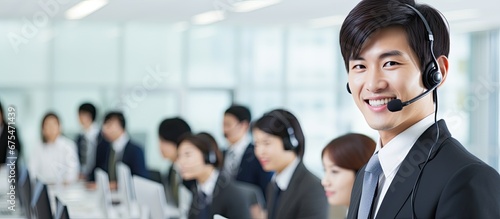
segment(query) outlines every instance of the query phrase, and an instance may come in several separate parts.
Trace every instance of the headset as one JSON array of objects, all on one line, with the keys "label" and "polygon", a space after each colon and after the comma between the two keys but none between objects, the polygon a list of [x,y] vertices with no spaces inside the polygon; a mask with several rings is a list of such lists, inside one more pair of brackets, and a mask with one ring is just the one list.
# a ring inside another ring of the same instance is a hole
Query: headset
[{"label": "headset", "polygon": [[416,219],[415,206],[415,201],[416,193],[423,171],[427,164],[433,151],[433,150],[437,143],[439,136],[439,125],[437,122],[437,116],[438,106],[437,91],[434,89],[442,82],[442,74],[439,69],[437,61],[433,49],[433,44],[434,40],[433,33],[428,22],[422,14],[414,7],[408,4],[404,4],[406,6],[414,11],[422,21],[427,31],[431,55],[432,55],[432,60],[427,64],[426,68],[423,73],[422,78],[424,86],[429,90],[427,91],[434,90],[435,107],[434,122],[436,125],[436,137],[434,142],[430,149],[426,159],[419,172],[416,180],[412,189],[411,196],[411,201],[412,219]]},{"label": "headset", "polygon": [[209,153],[205,155],[205,162],[206,164],[210,164],[215,165],[217,161],[217,158],[215,153],[210,147],[208,152]]},{"label": "headset", "polygon": [[269,116],[277,119],[284,125],[288,135],[288,138],[284,137],[283,138],[283,142],[285,150],[297,150],[298,146],[299,146],[299,142],[296,137],[295,132],[295,131],[289,121],[283,116],[281,112],[276,111],[272,111],[270,112],[265,114],[265,116]]},{"label": "headset", "polygon": [[199,133],[201,134],[196,135],[202,142],[208,146],[208,153],[204,154],[204,159],[206,164],[210,164],[215,165],[217,162],[217,157],[215,152],[212,148],[212,144],[210,139],[207,139],[208,137],[204,135],[200,135],[203,133]]}]

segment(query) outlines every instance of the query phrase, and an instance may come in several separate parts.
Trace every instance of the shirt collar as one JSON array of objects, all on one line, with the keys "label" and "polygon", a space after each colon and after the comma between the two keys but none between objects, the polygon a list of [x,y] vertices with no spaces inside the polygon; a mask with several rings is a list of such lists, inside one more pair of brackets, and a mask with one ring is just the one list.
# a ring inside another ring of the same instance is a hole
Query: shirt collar
[{"label": "shirt collar", "polygon": [[92,123],[88,130],[84,130],[84,134],[87,139],[94,139],[98,134],[100,130],[99,130],[98,126],[94,123]]},{"label": "shirt collar", "polygon": [[251,141],[248,135],[244,135],[241,139],[231,146],[228,150],[233,152],[236,157],[241,157],[244,153],[247,147],[250,143]]},{"label": "shirt collar", "polygon": [[279,188],[283,191],[285,191],[288,187],[292,177],[300,161],[300,159],[299,158],[295,158],[281,173],[275,175],[275,181]]},{"label": "shirt collar", "polygon": [[215,169],[213,171],[207,180],[203,183],[199,184],[199,190],[204,193],[208,196],[211,197],[213,194],[214,189],[216,185],[217,180],[219,176],[219,171]]},{"label": "shirt collar", "polygon": [[129,141],[129,138],[127,134],[125,133],[123,133],[120,137],[113,142],[112,143],[113,151],[114,149],[115,153],[120,152],[123,150]]},{"label": "shirt collar", "polygon": [[425,130],[429,127],[434,124],[434,114],[431,114],[408,128],[396,136],[390,141],[382,148],[381,147],[380,138],[377,143],[376,150],[378,154],[381,166],[385,177],[395,174],[394,171],[397,170],[409,152],[412,147]]},{"label": "shirt collar", "polygon": [[[64,140],[62,135],[59,135],[55,140],[53,143],[44,143],[44,145],[51,146],[53,146],[60,145]],[[54,148],[52,147],[51,147],[49,148]]]}]

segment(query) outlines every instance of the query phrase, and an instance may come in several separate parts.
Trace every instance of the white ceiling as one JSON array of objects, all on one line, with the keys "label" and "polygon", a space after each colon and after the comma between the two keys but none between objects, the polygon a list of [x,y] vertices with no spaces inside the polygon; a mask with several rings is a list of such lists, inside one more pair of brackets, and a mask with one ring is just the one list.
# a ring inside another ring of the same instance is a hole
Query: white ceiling
[{"label": "white ceiling", "polygon": [[[110,3],[103,8],[82,20],[89,21],[154,21],[174,23],[184,21],[189,21],[192,15],[216,9],[218,5],[223,6],[240,0],[110,0]],[[279,4],[252,12],[242,13],[236,13],[226,9],[226,19],[219,24],[244,25],[257,25],[280,24],[290,25],[299,24],[305,24],[311,19],[337,15],[345,16],[360,0],[283,0]],[[463,16],[450,20],[452,30],[478,30],[489,28],[500,27],[500,16],[498,4],[499,0],[422,0],[417,2],[430,4],[445,14],[453,11],[470,9],[477,15],[470,18]],[[77,0],[0,0],[0,20],[9,19],[24,19],[33,20],[33,17],[45,12],[38,2],[52,2],[58,6],[50,8],[57,13],[49,15],[52,21],[64,20],[64,11],[77,3]]]}]

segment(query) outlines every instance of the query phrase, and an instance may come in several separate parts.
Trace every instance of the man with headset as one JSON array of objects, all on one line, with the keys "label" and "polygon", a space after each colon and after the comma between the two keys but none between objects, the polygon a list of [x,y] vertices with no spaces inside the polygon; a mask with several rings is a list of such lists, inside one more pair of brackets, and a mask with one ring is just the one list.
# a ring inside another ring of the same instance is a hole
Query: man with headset
[{"label": "man with headset", "polygon": [[451,137],[444,120],[437,121],[437,87],[443,83],[448,75],[449,34],[446,22],[439,11],[427,5],[417,4],[412,0],[363,0],[349,13],[340,30],[340,39],[341,51],[348,74],[348,91],[370,127],[378,131],[380,136],[375,153],[365,167],[359,171],[352,193],[348,218],[500,218],[500,177],[498,172],[467,151],[458,141]]}]

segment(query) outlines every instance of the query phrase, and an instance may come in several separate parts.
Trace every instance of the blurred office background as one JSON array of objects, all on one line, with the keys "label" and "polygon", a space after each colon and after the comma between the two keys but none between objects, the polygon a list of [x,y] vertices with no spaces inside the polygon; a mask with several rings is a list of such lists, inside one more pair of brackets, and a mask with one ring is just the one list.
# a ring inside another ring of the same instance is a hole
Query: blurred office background
[{"label": "blurred office background", "polygon": [[[280,107],[288,109],[299,118],[306,136],[305,164],[318,176],[322,175],[320,155],[322,149],[331,139],[348,132],[362,132],[376,139],[378,134],[369,128],[345,89],[347,76],[339,50],[338,33],[341,23],[348,12],[359,1],[345,0],[265,0],[268,6],[252,11],[247,11],[259,5],[233,0],[125,0],[93,1],[105,5],[96,11],[80,18],[69,15],[67,11],[81,1],[69,0],[0,0],[0,100],[6,109],[10,104],[17,109],[16,124],[25,147],[24,154],[29,159],[29,148],[41,141],[40,134],[42,116],[50,110],[60,115],[64,134],[72,138],[80,130],[77,111],[80,104],[88,101],[97,105],[100,123],[105,112],[114,109],[124,110],[127,120],[127,128],[133,139],[144,145],[148,168],[163,170],[170,165],[162,160],[158,147],[157,131],[160,121],[166,117],[179,116],[185,118],[196,131],[208,131],[216,136],[221,146],[227,145],[222,135],[223,112],[232,102],[248,105],[256,119],[269,110]],[[500,15],[493,5],[497,4],[496,0],[427,0],[418,2],[431,4],[447,16],[451,31],[450,75],[439,91],[439,117],[447,119],[452,133],[473,153],[499,170],[500,96],[499,88],[500,62]],[[215,10],[215,17],[194,17],[195,15]]]}]

